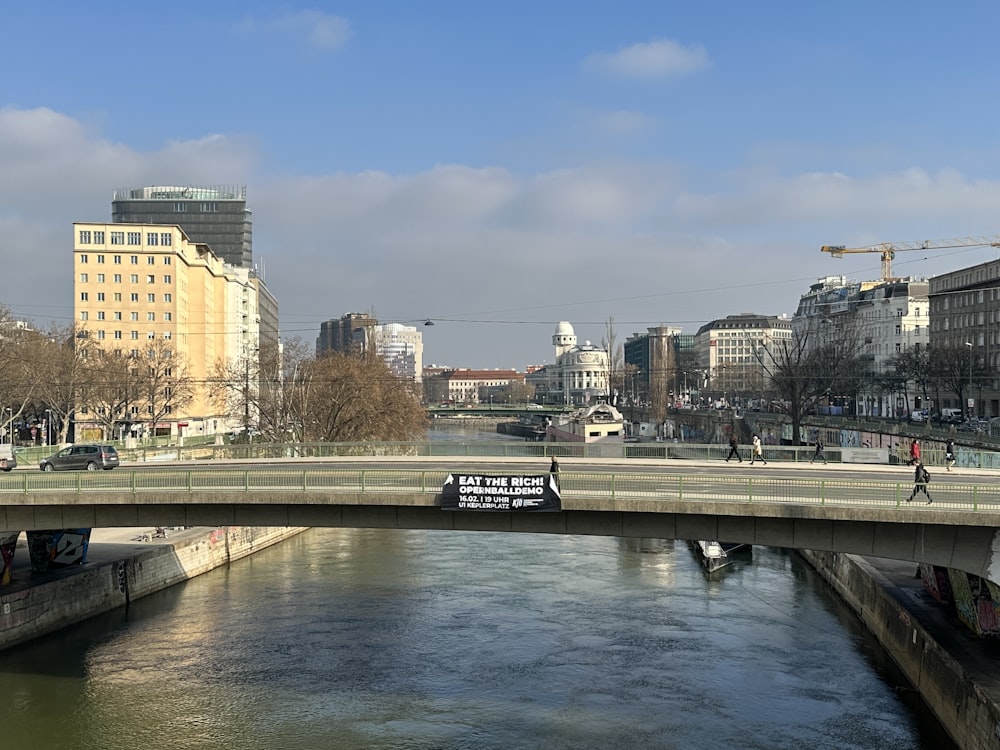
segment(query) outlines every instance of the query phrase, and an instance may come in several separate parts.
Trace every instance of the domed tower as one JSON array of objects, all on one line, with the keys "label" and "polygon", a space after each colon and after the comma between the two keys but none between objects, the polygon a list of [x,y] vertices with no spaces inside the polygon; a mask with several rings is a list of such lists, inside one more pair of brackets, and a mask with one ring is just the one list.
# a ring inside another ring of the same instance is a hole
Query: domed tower
[{"label": "domed tower", "polygon": [[576,347],[577,343],[576,335],[572,325],[568,321],[563,321],[558,323],[552,338],[552,342],[555,349],[555,359],[558,363],[562,355]]}]

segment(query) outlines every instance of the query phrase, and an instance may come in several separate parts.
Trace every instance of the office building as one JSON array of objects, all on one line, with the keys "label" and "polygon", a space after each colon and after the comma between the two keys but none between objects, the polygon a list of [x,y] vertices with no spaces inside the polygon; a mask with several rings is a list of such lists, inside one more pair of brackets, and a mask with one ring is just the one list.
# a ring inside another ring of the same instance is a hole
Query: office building
[{"label": "office building", "polygon": [[252,244],[252,216],[247,207],[245,184],[225,186],[153,186],[119,189],[114,191],[112,203],[112,222],[126,224],[175,225],[183,229],[190,242],[208,245],[217,257],[234,267],[250,269],[253,265]]}]

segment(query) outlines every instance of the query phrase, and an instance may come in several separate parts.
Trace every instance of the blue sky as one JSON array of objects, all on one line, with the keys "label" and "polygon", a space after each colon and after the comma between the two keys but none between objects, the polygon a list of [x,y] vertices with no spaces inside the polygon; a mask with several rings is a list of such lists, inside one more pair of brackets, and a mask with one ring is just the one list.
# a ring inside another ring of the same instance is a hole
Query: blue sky
[{"label": "blue sky", "polygon": [[[1000,234],[1000,149],[997,138],[998,3],[611,2],[201,2],[177,0],[168,6],[119,2],[22,4],[4,11],[0,88],[0,303],[41,324],[72,320],[71,223],[108,220],[114,188],[158,184],[246,184],[254,219],[254,255],[280,304],[284,336],[314,341],[321,320],[372,310],[384,321],[435,322],[425,333],[425,362],[470,367],[516,367],[552,361],[551,333],[560,319],[572,321],[581,340],[601,341],[612,317],[619,342],[656,324],[674,324],[692,333],[705,321],[735,313],[790,314],[811,282],[830,274],[861,280],[879,277],[876,253],[831,259],[819,247]],[[994,258],[995,248],[897,253],[897,275],[928,276]]]}]

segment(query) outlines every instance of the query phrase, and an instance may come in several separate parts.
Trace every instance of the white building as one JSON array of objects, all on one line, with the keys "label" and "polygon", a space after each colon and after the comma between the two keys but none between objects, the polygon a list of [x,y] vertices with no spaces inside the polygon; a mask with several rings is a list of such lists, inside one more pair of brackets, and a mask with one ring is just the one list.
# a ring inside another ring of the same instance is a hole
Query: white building
[{"label": "white building", "polygon": [[701,327],[695,335],[694,346],[699,364],[708,368],[708,389],[727,399],[757,398],[772,387],[768,366],[781,343],[792,338],[791,324],[786,318],[748,313],[743,313],[712,321]]},{"label": "white building", "polygon": [[609,387],[609,356],[606,350],[593,345],[588,341],[578,346],[575,331],[570,323],[564,321],[557,324],[552,340],[555,351],[555,363],[534,372],[528,376],[528,382],[536,387],[536,398],[544,403],[557,404],[578,404],[583,405],[607,398]]},{"label": "white building", "polygon": [[422,359],[423,353],[422,333],[416,327],[403,325],[398,323],[375,325],[373,339],[376,354],[383,359],[394,374],[418,384],[421,383],[423,367]]},{"label": "white building", "polygon": [[863,393],[858,395],[857,413],[872,416],[902,416],[908,412],[905,394],[884,392],[878,386],[879,375],[892,371],[891,360],[897,355],[928,345],[930,340],[929,321],[928,280],[910,278],[885,281],[848,282],[842,275],[820,278],[801,299],[791,325],[797,337],[806,337],[810,346],[822,346],[846,335],[859,340],[858,355],[868,379]]}]

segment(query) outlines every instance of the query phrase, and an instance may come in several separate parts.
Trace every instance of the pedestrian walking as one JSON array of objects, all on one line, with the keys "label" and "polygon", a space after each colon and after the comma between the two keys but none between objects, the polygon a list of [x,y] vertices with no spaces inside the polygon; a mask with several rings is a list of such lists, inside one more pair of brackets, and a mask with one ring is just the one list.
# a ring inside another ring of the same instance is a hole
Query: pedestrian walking
[{"label": "pedestrian walking", "polygon": [[921,460],[921,447],[918,439],[914,439],[910,445],[909,453],[910,457],[908,463],[910,465],[920,464]]},{"label": "pedestrian walking", "polygon": [[557,490],[561,489],[560,486],[560,468],[556,457],[553,455],[550,465],[550,476]]},{"label": "pedestrian walking", "polygon": [[954,445],[954,440],[950,439],[947,442],[945,450],[945,462],[947,471],[951,471],[952,467],[956,464]]},{"label": "pedestrian walking", "polygon": [[827,461],[824,454],[824,446],[821,437],[817,436],[815,446],[815,451],[813,456],[809,463],[812,464],[816,460],[821,459],[825,465]]},{"label": "pedestrian walking", "polygon": [[759,459],[765,466],[767,463],[763,457],[761,440],[758,435],[754,434],[752,441],[752,454],[750,464],[753,465]]},{"label": "pedestrian walking", "polygon": [[927,490],[927,486],[930,481],[930,476],[924,465],[917,460],[914,479],[914,487],[909,498],[905,502],[911,502],[919,492],[923,492],[927,498],[927,505],[933,502]]},{"label": "pedestrian walking", "polygon": [[726,460],[726,462],[735,457],[741,462],[743,461],[739,453],[737,440],[735,434],[730,434],[729,441],[730,450]]}]

